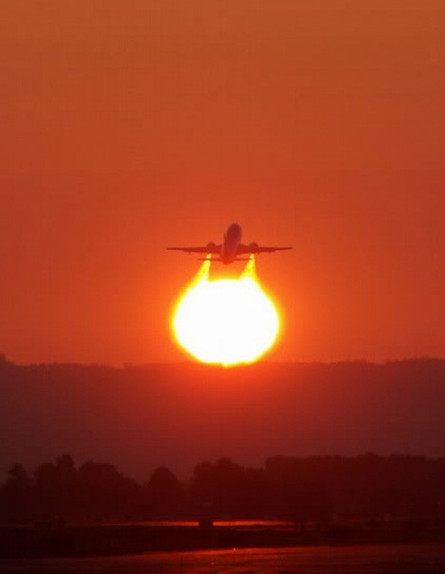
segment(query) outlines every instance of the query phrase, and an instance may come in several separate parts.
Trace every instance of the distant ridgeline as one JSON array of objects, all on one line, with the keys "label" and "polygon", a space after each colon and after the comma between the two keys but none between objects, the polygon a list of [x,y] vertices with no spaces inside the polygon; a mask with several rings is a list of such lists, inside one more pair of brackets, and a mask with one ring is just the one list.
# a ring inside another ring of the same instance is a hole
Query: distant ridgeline
[{"label": "distant ridgeline", "polygon": [[[69,520],[190,518],[209,513],[212,517],[318,519],[333,515],[377,517],[445,516],[445,445],[445,360],[424,359],[385,363],[285,364],[263,363],[231,369],[207,367],[191,363],[118,368],[58,364],[18,366],[1,357],[0,362],[0,435],[8,438],[3,441],[0,465],[6,473],[0,496],[0,521],[19,521],[61,516]],[[76,466],[72,459],[89,461]],[[287,455],[269,457],[273,452]],[[176,475],[188,478],[183,483]],[[114,465],[94,461],[111,461]]]}]

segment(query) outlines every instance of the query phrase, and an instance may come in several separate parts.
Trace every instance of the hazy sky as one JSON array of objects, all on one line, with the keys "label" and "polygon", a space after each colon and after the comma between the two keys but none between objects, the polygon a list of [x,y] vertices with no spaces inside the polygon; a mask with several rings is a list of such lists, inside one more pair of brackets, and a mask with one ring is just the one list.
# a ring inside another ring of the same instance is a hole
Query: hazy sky
[{"label": "hazy sky", "polygon": [[276,360],[334,360],[364,358],[373,360],[417,356],[445,356],[445,161],[445,3],[441,0],[273,0],[87,0],[16,0],[4,4],[0,21],[1,106],[0,208],[0,351],[17,362],[77,361],[113,363],[182,360],[169,335],[168,316],[178,293],[199,267],[193,257],[165,251],[165,246],[219,241],[225,227],[234,220],[243,226],[246,242],[293,245],[295,250],[259,258],[258,275],[278,301],[286,319],[282,340],[270,357]]}]

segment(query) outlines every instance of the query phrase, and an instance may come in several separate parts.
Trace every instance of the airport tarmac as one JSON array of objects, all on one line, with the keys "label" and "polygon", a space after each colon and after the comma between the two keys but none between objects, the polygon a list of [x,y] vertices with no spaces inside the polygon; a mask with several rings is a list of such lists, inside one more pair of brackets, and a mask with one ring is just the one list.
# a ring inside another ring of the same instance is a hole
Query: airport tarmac
[{"label": "airport tarmac", "polygon": [[445,574],[445,545],[418,544],[412,545],[377,545],[301,547],[295,548],[240,549],[176,552],[163,552],[111,557],[13,560],[0,560],[0,573],[15,574],[27,572],[37,574],[199,574],[407,574]]}]

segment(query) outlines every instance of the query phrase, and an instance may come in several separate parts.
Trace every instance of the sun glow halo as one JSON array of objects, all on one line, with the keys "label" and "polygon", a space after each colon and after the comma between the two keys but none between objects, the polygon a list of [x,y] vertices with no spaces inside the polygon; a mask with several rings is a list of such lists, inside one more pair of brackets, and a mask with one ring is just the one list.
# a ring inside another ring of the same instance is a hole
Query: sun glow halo
[{"label": "sun glow halo", "polygon": [[252,363],[273,345],[279,330],[279,319],[277,311],[272,301],[262,289],[256,275],[254,258],[252,255],[239,279],[209,280],[210,258],[206,260],[179,300],[172,318],[172,328],[179,344],[200,361],[207,363],[217,363],[226,366],[242,363]]}]

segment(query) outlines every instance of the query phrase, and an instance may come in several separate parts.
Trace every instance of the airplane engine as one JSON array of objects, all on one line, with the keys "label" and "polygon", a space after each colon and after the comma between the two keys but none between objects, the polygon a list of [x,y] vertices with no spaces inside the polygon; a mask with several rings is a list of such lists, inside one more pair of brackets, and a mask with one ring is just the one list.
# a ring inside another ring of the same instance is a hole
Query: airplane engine
[{"label": "airplane engine", "polygon": [[257,244],[259,243],[253,242],[248,245],[249,249],[252,253],[256,253],[258,249],[259,245]]},{"label": "airplane engine", "polygon": [[214,253],[216,247],[216,243],[213,242],[209,242],[207,245],[208,253]]}]

